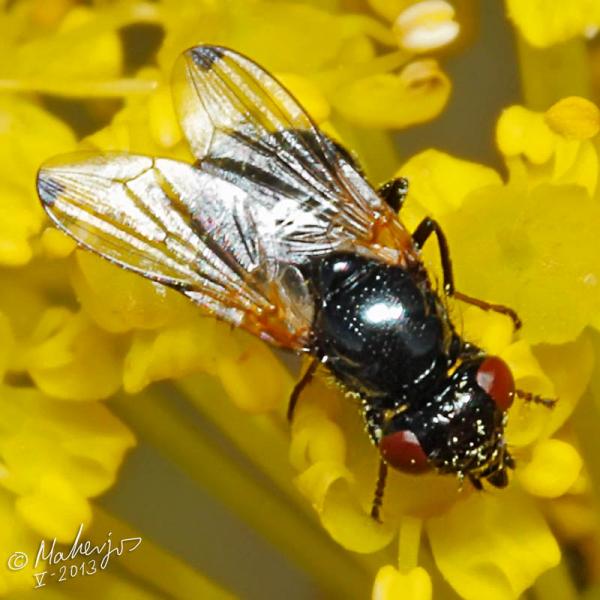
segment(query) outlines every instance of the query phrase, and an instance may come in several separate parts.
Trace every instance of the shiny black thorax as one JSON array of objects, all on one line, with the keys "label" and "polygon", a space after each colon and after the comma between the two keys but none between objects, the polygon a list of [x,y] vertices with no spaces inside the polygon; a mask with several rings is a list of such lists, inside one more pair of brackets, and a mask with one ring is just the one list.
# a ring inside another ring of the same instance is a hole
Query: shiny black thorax
[{"label": "shiny black thorax", "polygon": [[414,271],[351,253],[337,253],[317,260],[311,267],[311,278],[316,306],[311,350],[350,391],[356,392],[379,408],[392,408],[401,404],[416,404],[420,398],[430,396],[440,386],[459,351],[460,340],[453,331],[445,310],[436,294],[432,289],[423,270],[416,267]]}]

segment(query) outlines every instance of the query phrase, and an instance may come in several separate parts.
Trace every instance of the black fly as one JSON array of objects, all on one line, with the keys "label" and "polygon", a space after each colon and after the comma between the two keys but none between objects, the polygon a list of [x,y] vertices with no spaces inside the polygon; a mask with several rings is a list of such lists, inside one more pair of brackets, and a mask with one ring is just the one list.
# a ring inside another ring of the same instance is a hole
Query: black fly
[{"label": "black fly", "polygon": [[[444,235],[436,222],[426,218],[411,235],[395,216],[407,192],[407,181],[396,179],[374,192],[349,154],[317,129],[311,119],[281,84],[251,60],[229,49],[202,45],[185,52],[175,68],[174,96],[182,127],[197,162],[192,165],[173,160],[118,153],[59,158],[39,171],[37,191],[50,218],[82,246],[127,269],[180,291],[213,315],[282,347],[315,357],[291,396],[288,415],[291,419],[300,392],[320,364],[330,371],[349,393],[359,397],[367,431],[382,455],[372,514],[378,520],[388,465],[414,474],[431,469],[468,478],[479,489],[483,480],[499,488],[508,485],[507,469],[515,466],[504,441],[504,427],[515,392],[512,374],[504,362],[460,338],[420,259],[420,249],[432,233],[437,238],[444,275],[444,293],[486,309],[504,313],[520,326],[512,310],[471,298],[454,290],[449,252]],[[522,392],[528,399],[545,402]]]}]

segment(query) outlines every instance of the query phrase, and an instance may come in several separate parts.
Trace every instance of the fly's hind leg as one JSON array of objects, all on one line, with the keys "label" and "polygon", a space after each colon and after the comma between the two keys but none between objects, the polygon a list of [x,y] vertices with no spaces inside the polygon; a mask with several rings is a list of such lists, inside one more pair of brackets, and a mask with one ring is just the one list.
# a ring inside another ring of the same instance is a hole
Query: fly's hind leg
[{"label": "fly's hind leg", "polygon": [[290,423],[293,419],[295,408],[300,395],[304,389],[312,379],[315,372],[319,364],[319,361],[315,359],[311,363],[305,372],[295,386],[290,396],[287,412],[287,419]]},{"label": "fly's hind leg", "polygon": [[521,326],[521,322],[518,316],[514,310],[503,305],[491,303],[471,297],[455,290],[449,248],[443,231],[436,221],[427,216],[419,225],[412,235],[413,240],[417,248],[421,249],[429,237],[433,234],[435,234],[438,244],[442,266],[445,293],[459,300],[476,306],[487,311],[493,311],[508,316],[513,322],[515,329],[518,330]]},{"label": "fly's hind leg", "polygon": [[384,184],[377,190],[379,194],[383,199],[395,212],[399,212],[407,196],[409,187],[409,181],[405,178],[401,177],[389,181]]}]

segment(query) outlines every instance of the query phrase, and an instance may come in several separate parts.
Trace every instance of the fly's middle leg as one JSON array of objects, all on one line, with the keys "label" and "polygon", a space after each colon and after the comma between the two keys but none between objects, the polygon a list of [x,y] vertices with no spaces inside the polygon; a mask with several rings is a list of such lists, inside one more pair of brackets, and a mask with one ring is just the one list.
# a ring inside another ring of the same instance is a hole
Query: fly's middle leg
[{"label": "fly's middle leg", "polygon": [[454,283],[452,266],[448,244],[445,236],[439,224],[433,219],[426,217],[419,225],[412,235],[413,240],[417,248],[421,249],[431,235],[435,234],[438,244],[443,273],[444,287],[446,294],[464,302],[477,306],[483,310],[496,312],[508,316],[513,322],[515,329],[518,330],[522,324],[520,319],[514,310],[503,305],[490,303],[467,295],[454,289]]}]

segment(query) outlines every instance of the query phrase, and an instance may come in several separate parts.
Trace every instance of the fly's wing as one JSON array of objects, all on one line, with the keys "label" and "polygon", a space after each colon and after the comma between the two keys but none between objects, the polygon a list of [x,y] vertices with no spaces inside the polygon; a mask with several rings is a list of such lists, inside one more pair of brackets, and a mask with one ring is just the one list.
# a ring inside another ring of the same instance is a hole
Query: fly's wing
[{"label": "fly's wing", "polygon": [[378,247],[392,251],[378,254],[391,261],[401,262],[411,249],[410,236],[345,155],[315,127],[308,116],[284,88],[253,62],[230,50],[205,45],[186,52],[178,64],[174,81],[174,92],[183,127],[198,162],[193,166],[170,160],[120,154],[61,160],[40,170],[38,192],[48,213],[57,225],[83,245],[114,262],[154,280],[180,290],[214,314],[284,347],[307,348],[314,307],[300,268],[314,258],[343,248],[377,254]]},{"label": "fly's wing", "polygon": [[43,167],[38,174],[38,193],[46,211],[57,226],[87,248],[123,267],[181,291],[213,314],[279,345],[295,349],[305,348],[312,317],[312,300],[299,272],[293,265],[275,265],[261,241],[261,231],[255,219],[264,227],[269,219],[256,212],[254,199],[246,191],[233,184],[178,161],[125,154],[64,156]]},{"label": "fly's wing", "polygon": [[377,195],[355,167],[349,157],[320,132],[290,93],[269,74],[249,59],[229,49],[213,46],[198,46],[185,52],[176,64],[173,85],[175,103],[185,135],[202,171],[234,183],[255,198],[255,214],[274,213],[263,233],[263,240],[274,263],[285,262],[300,264],[320,254],[326,254],[339,249],[360,247],[370,252],[379,244],[392,251],[392,260],[401,263],[412,250],[410,237],[391,210]]}]

